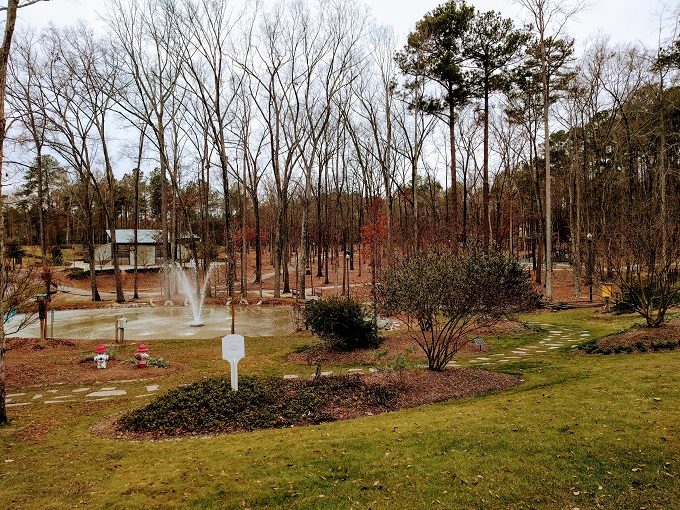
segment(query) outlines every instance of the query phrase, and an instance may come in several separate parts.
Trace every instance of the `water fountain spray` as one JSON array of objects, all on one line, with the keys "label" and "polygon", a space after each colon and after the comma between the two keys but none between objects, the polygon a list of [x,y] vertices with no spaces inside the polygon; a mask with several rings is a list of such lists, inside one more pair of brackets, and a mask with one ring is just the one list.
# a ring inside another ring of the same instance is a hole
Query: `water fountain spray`
[{"label": "water fountain spray", "polygon": [[187,272],[177,264],[173,265],[170,269],[177,279],[178,285],[180,292],[189,304],[192,312],[193,320],[189,325],[193,327],[200,327],[204,325],[201,319],[203,306],[210,278],[216,263],[211,262],[204,276],[202,284],[199,284],[199,275],[195,266],[191,266],[192,272],[191,278]]}]

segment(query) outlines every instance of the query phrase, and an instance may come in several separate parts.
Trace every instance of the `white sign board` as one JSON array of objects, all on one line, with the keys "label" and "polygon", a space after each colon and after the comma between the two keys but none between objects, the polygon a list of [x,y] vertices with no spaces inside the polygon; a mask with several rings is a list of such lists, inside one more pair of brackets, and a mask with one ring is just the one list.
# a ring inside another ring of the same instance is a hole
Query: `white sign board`
[{"label": "white sign board", "polygon": [[238,390],[238,363],[245,355],[245,344],[243,335],[234,334],[230,334],[222,337],[222,359],[229,361],[231,368],[231,386],[234,391]]}]

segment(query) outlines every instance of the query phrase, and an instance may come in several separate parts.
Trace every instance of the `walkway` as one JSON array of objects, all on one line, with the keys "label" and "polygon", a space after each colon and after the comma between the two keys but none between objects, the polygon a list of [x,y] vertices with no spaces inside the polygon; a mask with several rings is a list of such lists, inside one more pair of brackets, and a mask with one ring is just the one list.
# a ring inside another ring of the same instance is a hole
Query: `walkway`
[{"label": "walkway", "polygon": [[[123,396],[137,398],[143,398],[155,395],[162,387],[147,378],[112,382],[105,386],[94,385],[72,388],[67,383],[51,384],[22,389],[18,392],[6,394],[6,407],[14,407],[38,404],[50,405],[86,401],[101,401]],[[448,363],[448,367],[475,366],[485,367],[498,366],[508,363],[550,355],[552,352],[564,347],[576,348],[578,343],[588,339],[592,334],[586,330],[544,323],[539,326],[548,329],[546,337],[535,344],[518,347],[508,352],[498,353],[487,353],[483,356]],[[379,371],[374,367],[356,367],[335,372],[352,374],[373,373]],[[309,377],[309,374],[285,374],[283,379],[295,379]],[[334,375],[332,371],[321,372],[322,376]]]}]

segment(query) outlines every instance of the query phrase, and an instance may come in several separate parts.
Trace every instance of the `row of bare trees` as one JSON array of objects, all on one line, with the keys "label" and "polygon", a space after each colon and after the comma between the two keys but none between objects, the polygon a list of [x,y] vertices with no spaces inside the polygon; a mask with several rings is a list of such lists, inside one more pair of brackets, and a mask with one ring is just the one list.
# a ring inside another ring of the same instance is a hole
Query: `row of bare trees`
[{"label": "row of bare trees", "polygon": [[[563,26],[580,5],[533,0],[521,2],[532,26],[523,26],[494,12],[480,12],[458,0],[446,2],[419,21],[403,49],[390,30],[375,23],[358,3],[338,2],[322,6],[287,1],[262,10],[214,0],[113,0],[109,5],[104,37],[84,25],[20,34],[10,63],[8,104],[12,114],[15,159],[40,167],[46,153],[57,158],[66,170],[69,203],[89,259],[93,299],[97,299],[94,246],[104,227],[111,231],[117,300],[124,300],[115,241],[115,228],[139,226],[141,211],[155,210],[144,219],[164,231],[163,260],[170,265],[181,238],[185,239],[194,264],[205,266],[223,252],[228,293],[233,296],[239,279],[244,292],[250,278],[261,282],[268,246],[276,296],[308,285],[305,273],[324,278],[350,253],[349,264],[370,262],[373,269],[411,251],[434,245],[455,251],[469,243],[492,245],[529,259],[550,300],[553,259],[573,262],[576,294],[580,293],[584,273],[603,272],[603,278],[638,263],[614,259],[627,256],[616,238],[630,240],[625,228],[656,219],[663,261],[672,262],[678,175],[674,168],[675,64],[671,47],[666,58],[638,46],[613,47],[605,39],[593,42],[579,59]],[[49,173],[37,169],[38,239],[47,258],[50,221],[45,219]],[[252,276],[244,259],[251,249],[257,254]],[[589,266],[588,246],[596,250],[597,267]],[[298,260],[297,281],[290,276],[291,260]]]}]

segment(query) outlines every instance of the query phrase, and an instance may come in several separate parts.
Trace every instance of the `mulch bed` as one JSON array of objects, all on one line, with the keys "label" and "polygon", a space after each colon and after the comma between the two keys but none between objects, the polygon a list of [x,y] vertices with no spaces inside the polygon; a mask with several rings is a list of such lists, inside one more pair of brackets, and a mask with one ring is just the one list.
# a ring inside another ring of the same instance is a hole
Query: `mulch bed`
[{"label": "mulch bed", "polygon": [[368,415],[378,414],[382,412],[402,409],[480,395],[509,388],[521,382],[520,376],[475,368],[453,368],[438,372],[427,370],[418,370],[398,371],[358,376],[368,384],[383,385],[396,391],[396,398],[394,404],[389,409],[374,408],[364,402],[356,401],[339,403],[327,409],[334,419],[348,419]]},{"label": "mulch bed", "polygon": [[[153,367],[139,369],[133,365],[121,363],[120,360],[113,359],[109,361],[105,370],[97,370],[92,359],[99,341],[67,340],[68,339],[49,340],[42,346],[37,339],[11,338],[7,340],[6,365],[6,384],[8,389],[22,388],[34,385],[62,382],[89,384],[96,382],[124,380],[164,376],[176,373],[185,369],[183,365],[173,362],[170,367],[165,369]],[[127,353],[124,358],[131,359],[134,352],[134,345],[126,342]]]},{"label": "mulch bed", "polygon": [[[187,430],[133,432],[125,427],[126,415],[113,415],[95,425],[92,430],[96,435],[127,440],[157,440],[171,437],[212,435],[223,433],[234,433],[265,428],[276,428],[307,425],[331,421],[349,419],[489,393],[507,389],[523,381],[520,376],[473,368],[459,368],[436,372],[420,370],[360,375],[331,376],[308,380],[263,380],[262,385],[278,385],[284,401],[294,400],[297,393],[313,390],[324,403],[310,410],[297,411],[296,404],[292,406],[295,410],[293,416],[282,400],[268,405],[282,406],[281,416],[265,423],[253,425],[252,419],[257,410],[243,413],[248,419],[244,423],[230,416],[221,419],[232,420],[215,426],[216,420],[207,420],[209,427],[204,430],[200,427]],[[179,404],[188,397],[178,398],[174,397],[159,406],[161,410],[172,407],[180,416],[188,410],[180,410],[169,403]],[[214,406],[216,397],[213,392],[205,395],[208,406]],[[156,405],[152,402],[140,410],[143,416],[147,416],[151,407]],[[190,399],[191,405],[204,398],[195,395]],[[213,412],[206,409],[196,410],[199,414]],[[168,398],[159,395],[158,399]]]},{"label": "mulch bed", "polygon": [[[426,359],[425,355],[412,336],[417,332],[409,332],[404,326],[400,330],[392,332],[386,336],[378,347],[359,349],[348,351],[338,351],[328,350],[317,347],[304,351],[291,353],[285,357],[289,361],[302,364],[314,364],[319,355],[323,360],[322,364],[339,365],[366,364],[378,364],[382,358],[400,356],[412,361],[421,361]],[[528,331],[520,323],[507,320],[488,328],[480,328],[475,335],[483,337],[498,336]],[[479,354],[494,350],[487,341],[481,349],[471,341],[460,349],[459,354]]]},{"label": "mulch bed", "polygon": [[639,351],[640,343],[648,349],[652,349],[655,344],[658,345],[673,341],[677,344],[680,340],[680,319],[674,319],[663,324],[657,328],[652,328],[641,326],[636,326],[627,331],[603,337],[597,340],[597,346],[601,349],[629,348]]}]

